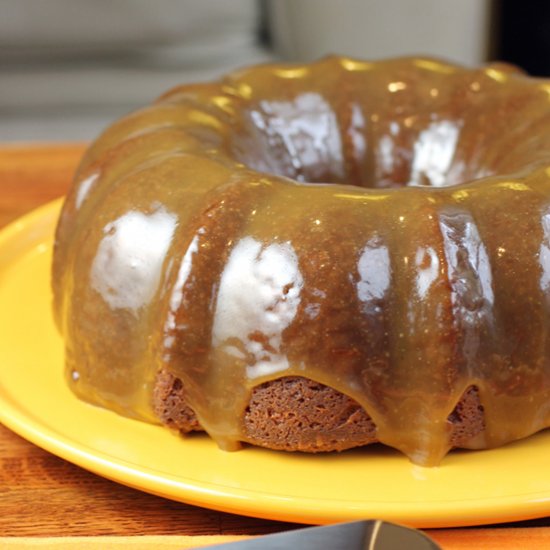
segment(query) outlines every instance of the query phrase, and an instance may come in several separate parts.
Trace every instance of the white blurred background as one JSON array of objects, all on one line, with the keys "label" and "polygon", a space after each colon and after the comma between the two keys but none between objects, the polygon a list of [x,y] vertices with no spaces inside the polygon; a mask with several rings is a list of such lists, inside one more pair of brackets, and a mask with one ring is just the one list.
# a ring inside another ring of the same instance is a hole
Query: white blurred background
[{"label": "white blurred background", "polygon": [[213,79],[239,66],[271,60],[308,61],[332,52],[371,59],[402,55],[432,55],[468,65],[480,65],[494,55],[495,0],[60,0],[0,0],[0,141],[90,140],[110,121],[150,101],[170,87],[180,83]]}]

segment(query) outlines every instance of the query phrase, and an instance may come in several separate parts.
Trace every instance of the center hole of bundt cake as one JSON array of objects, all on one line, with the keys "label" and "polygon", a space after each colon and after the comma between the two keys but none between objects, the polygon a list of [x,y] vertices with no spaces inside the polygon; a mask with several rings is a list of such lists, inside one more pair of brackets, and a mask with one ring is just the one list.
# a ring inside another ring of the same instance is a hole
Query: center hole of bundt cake
[{"label": "center hole of bundt cake", "polygon": [[480,144],[476,147],[471,147],[475,140],[483,140],[483,134],[463,136],[464,124],[462,120],[439,116],[426,109],[421,113],[395,112],[383,115],[376,112],[370,112],[358,103],[351,103],[336,111],[320,94],[308,92],[286,101],[261,101],[245,114],[244,131],[233,143],[237,158],[253,169],[286,177],[305,183],[338,183],[369,188],[387,188],[409,186],[450,186],[488,175],[495,171],[475,161],[468,161],[468,151],[479,151]]}]

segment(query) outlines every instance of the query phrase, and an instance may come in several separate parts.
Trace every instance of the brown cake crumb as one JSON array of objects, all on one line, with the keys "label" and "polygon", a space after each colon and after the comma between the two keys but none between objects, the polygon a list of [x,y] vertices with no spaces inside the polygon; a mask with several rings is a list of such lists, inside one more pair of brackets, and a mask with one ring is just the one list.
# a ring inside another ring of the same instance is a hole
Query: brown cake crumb
[{"label": "brown cake crumb", "polygon": [[452,425],[451,442],[454,447],[461,447],[467,444],[467,442],[484,431],[485,427],[484,414],[484,410],[479,397],[479,391],[477,387],[471,385],[464,393],[461,399],[447,419]]},{"label": "brown cake crumb", "polygon": [[261,385],[254,388],[244,419],[244,430],[248,442],[258,445],[280,450],[313,452],[332,451],[339,451],[376,442],[376,427],[370,417],[357,402],[345,395],[329,387],[302,377],[284,377]]},{"label": "brown cake crumb", "polygon": [[[302,377],[284,377],[259,385],[254,389],[243,419],[243,433],[248,443],[278,450],[314,452],[340,451],[376,442],[376,426],[370,417],[358,403],[349,397],[327,386]],[[202,430],[193,410],[189,407],[182,381],[163,369],[158,375],[153,395],[155,412],[163,423],[184,433]],[[469,387],[447,420],[452,425],[451,440],[453,447],[461,447],[485,429],[483,408],[480,402],[478,388]]]},{"label": "brown cake crumb", "polygon": [[187,398],[181,380],[163,369],[157,377],[153,393],[153,401],[155,413],[164,424],[171,428],[177,429],[184,433],[195,431],[203,431],[192,408],[187,405]]}]

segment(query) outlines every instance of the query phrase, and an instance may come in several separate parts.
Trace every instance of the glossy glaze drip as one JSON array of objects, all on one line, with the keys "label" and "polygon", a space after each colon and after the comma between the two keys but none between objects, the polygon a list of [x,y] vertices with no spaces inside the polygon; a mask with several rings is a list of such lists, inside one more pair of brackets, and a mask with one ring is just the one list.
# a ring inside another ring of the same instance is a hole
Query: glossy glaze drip
[{"label": "glossy glaze drip", "polygon": [[222,83],[178,87],[155,104],[116,123],[89,149],[64,208],[57,232],[53,282],[56,318],[65,338],[68,382],[81,398],[131,416],[155,422],[150,396],[157,371],[165,367],[182,380],[201,425],[223,448],[234,449],[243,438],[242,419],[253,386],[284,376],[306,376],[356,399],[376,422],[378,440],[404,452],[417,464],[436,465],[450,448],[447,418],[468,386],[477,386],[485,413],[486,431],[469,446],[492,447],[530,434],[550,424],[549,308],[550,304],[550,84],[494,67],[471,71],[430,60],[414,59],[369,63],[343,58],[330,58],[308,66],[263,66],[229,76]]}]

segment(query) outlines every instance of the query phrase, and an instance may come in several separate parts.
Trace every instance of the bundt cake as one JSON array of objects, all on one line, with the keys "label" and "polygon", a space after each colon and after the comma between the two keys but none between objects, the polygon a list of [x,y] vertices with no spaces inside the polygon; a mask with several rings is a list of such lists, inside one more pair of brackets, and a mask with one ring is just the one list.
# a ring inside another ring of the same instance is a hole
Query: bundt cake
[{"label": "bundt cake", "polygon": [[550,84],[500,64],[472,70],[429,59],[406,58],[375,63],[333,56],[309,65],[264,65],[234,73],[219,82],[181,86],[165,94],[157,102],[114,123],[87,151],[63,208],[56,234],[53,273],[55,317],[65,342],[67,380],[82,399],[132,417],[165,424],[183,432],[203,429],[224,449],[236,449],[242,441],[274,449],[311,452],[341,450],[378,441],[402,451],[415,463],[434,466],[454,447],[490,448],[527,436],[550,425]]}]

